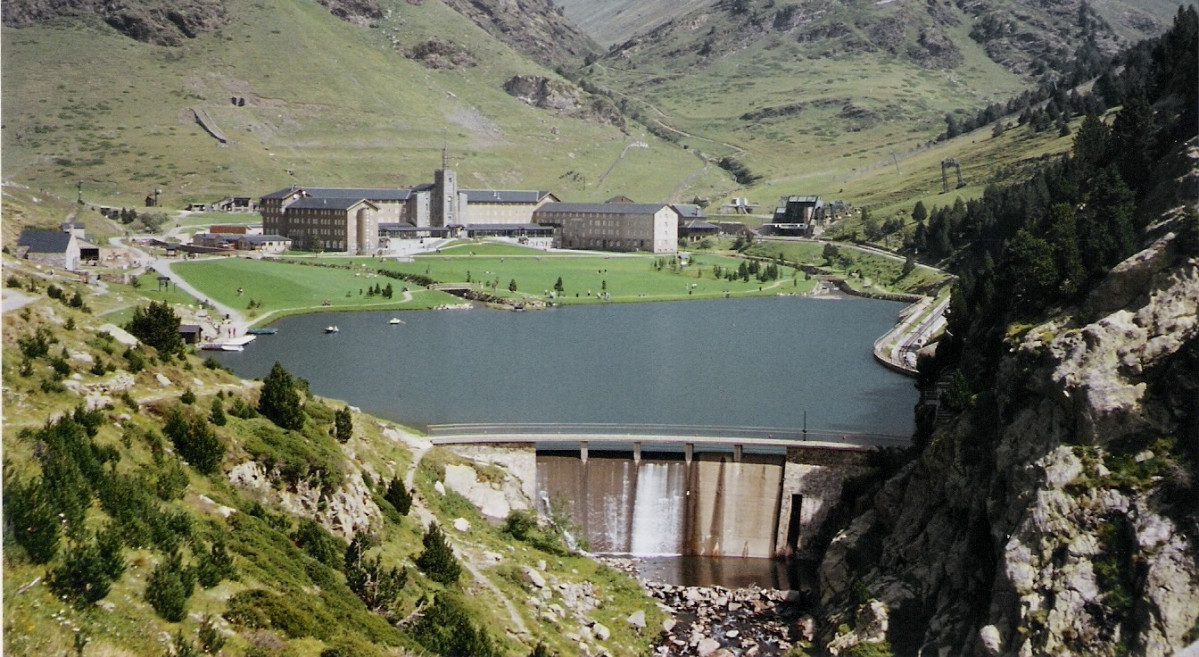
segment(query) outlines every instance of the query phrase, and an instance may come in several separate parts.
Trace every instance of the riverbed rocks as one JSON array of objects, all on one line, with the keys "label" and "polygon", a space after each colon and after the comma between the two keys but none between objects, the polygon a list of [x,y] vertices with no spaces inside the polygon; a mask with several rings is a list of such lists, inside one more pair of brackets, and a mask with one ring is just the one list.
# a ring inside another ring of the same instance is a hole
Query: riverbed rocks
[{"label": "riverbed rocks", "polygon": [[645,582],[646,591],[673,617],[662,624],[661,637],[653,654],[663,656],[746,657],[782,655],[794,648],[803,637],[796,633],[797,621],[809,596],[800,592],[758,588],[730,589],[722,587],[691,587]]}]

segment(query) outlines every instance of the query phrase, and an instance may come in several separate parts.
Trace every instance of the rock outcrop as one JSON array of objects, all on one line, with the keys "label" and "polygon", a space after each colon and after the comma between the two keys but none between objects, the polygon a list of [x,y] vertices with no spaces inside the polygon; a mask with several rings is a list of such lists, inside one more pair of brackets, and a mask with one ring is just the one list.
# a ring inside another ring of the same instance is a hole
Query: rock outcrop
[{"label": "rock outcrop", "polygon": [[113,0],[5,0],[3,10],[3,24],[12,27],[23,27],[66,17],[86,18],[98,15],[110,26],[130,38],[157,45],[174,46],[181,45],[184,39],[190,39],[224,26],[228,21],[224,0],[178,0],[170,2],[120,2]]},{"label": "rock outcrop", "polygon": [[521,75],[510,78],[503,87],[508,94],[531,106],[578,118],[591,119],[623,128],[625,124],[623,113],[605,96],[589,94],[581,91],[569,83],[535,75]]},{"label": "rock outcrop", "polygon": [[834,539],[820,568],[822,602],[829,621],[820,628],[821,643],[843,654],[857,643],[878,641],[880,615],[891,622],[882,632],[897,655],[940,649],[942,655],[1171,655],[1199,637],[1199,495],[1195,465],[1199,452],[1199,256],[1183,237],[1185,213],[1178,209],[1145,249],[1119,265],[1082,305],[1081,320],[1064,314],[1011,338],[995,384],[993,410],[961,415],[934,435],[929,445],[873,497],[870,506]]}]

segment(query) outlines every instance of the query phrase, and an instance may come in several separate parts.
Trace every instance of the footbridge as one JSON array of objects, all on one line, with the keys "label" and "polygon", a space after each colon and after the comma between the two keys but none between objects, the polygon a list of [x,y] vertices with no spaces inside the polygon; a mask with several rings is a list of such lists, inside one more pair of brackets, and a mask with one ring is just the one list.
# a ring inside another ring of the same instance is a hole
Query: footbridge
[{"label": "footbridge", "polygon": [[844,484],[855,478],[875,476],[876,463],[871,454],[880,448],[910,446],[908,436],[821,430],[676,425],[563,423],[559,424],[446,424],[427,427],[430,441],[472,459],[504,465],[520,482],[526,498],[548,506],[549,500],[565,500],[596,552],[645,556],[668,554],[758,557],[791,556],[816,557],[826,537],[825,522],[842,501]]}]

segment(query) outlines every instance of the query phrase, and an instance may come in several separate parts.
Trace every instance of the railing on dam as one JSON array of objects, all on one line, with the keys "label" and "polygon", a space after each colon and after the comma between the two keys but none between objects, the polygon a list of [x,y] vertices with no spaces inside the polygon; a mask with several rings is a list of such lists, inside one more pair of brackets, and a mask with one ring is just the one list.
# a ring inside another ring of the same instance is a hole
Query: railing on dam
[{"label": "railing on dam", "polygon": [[769,447],[786,447],[800,444],[839,445],[858,447],[904,447],[912,444],[908,436],[864,432],[697,425],[652,424],[562,423],[512,423],[480,424],[460,423],[428,426],[428,434],[434,443],[480,443],[528,440],[540,443],[607,442],[628,442],[720,445],[739,445]]}]

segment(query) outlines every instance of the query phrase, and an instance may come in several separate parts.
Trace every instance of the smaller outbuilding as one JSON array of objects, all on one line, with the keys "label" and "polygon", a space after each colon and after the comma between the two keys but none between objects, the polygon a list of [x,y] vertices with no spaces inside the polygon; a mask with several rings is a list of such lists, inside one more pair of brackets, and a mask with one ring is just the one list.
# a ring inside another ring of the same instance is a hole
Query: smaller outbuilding
[{"label": "smaller outbuilding", "polygon": [[200,325],[190,324],[181,324],[179,327],[179,335],[185,344],[196,344],[201,341],[203,329]]}]

